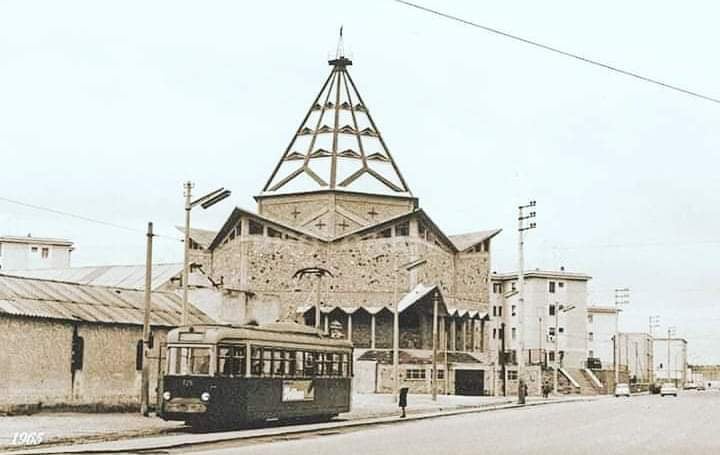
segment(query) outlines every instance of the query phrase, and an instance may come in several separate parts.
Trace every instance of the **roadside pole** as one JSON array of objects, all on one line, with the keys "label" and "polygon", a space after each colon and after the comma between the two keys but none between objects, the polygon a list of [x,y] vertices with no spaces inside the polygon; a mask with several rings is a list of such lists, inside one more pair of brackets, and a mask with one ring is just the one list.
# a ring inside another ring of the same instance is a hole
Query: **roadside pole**
[{"label": "roadside pole", "polygon": [[524,319],[525,315],[524,300],[524,231],[535,228],[536,224],[532,222],[525,226],[525,220],[535,217],[535,211],[531,212],[526,216],[522,211],[526,208],[535,207],[536,202],[531,200],[528,204],[518,206],[518,279],[517,283],[518,299],[518,320],[517,335],[518,339],[517,352],[518,376],[518,404],[525,404],[525,395],[526,371],[525,364]]},{"label": "roadside pole", "polygon": [[432,378],[431,376],[432,384],[432,400],[437,402],[437,349],[438,339],[437,341],[438,333],[438,313],[439,289],[433,296],[433,332],[432,334],[433,338],[432,349]]},{"label": "roadside pole", "polygon": [[144,294],[144,308],[143,331],[141,393],[141,412],[143,416],[149,416],[149,370],[150,336],[151,295],[152,254],[153,227],[153,223],[149,221],[147,230],[146,251],[146,264]]}]

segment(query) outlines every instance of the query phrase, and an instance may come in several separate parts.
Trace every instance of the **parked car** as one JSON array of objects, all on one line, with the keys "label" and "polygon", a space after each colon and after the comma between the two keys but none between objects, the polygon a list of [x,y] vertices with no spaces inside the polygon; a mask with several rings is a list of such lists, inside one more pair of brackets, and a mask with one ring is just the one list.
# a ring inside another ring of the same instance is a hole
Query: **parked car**
[{"label": "parked car", "polygon": [[671,395],[675,397],[677,397],[678,391],[677,387],[674,384],[670,383],[664,383],[661,388],[660,393],[661,396],[663,397],[667,395]]},{"label": "parked car", "polygon": [[649,386],[649,392],[652,394],[660,394],[661,384],[658,383],[654,383]]},{"label": "parked car", "polygon": [[698,385],[694,383],[690,382],[692,383],[686,383],[683,388],[685,390],[696,390],[698,389]]},{"label": "parked car", "polygon": [[702,383],[698,383],[697,386],[696,390],[699,391],[705,391],[706,389],[704,384]]},{"label": "parked car", "polygon": [[628,384],[624,383],[620,383],[616,385],[615,392],[615,397],[626,396],[626,397],[630,397],[630,388]]}]

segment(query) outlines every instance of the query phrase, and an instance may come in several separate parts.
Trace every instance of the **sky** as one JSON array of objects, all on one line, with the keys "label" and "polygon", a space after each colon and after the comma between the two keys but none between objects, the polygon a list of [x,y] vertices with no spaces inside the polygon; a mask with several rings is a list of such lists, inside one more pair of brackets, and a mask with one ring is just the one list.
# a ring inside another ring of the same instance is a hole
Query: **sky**
[{"label": "sky", "polygon": [[[217,230],[235,205],[250,208],[328,73],[327,59],[335,53],[339,26],[344,25],[345,50],[354,63],[350,71],[411,190],[436,223],[449,234],[495,228],[505,230],[493,243],[493,271],[516,269],[516,213],[518,204],[536,199],[537,229],[527,232],[526,267],[591,274],[589,304],[611,305],[615,288],[630,288],[630,303],[623,308],[620,324],[625,331],[647,331],[649,315],[660,315],[662,334],[672,325],[689,342],[689,362],[720,363],[720,285],[717,260],[720,255],[720,105],[649,84],[412,9],[390,0],[290,2],[184,1],[0,1],[0,234],[60,237],[75,240],[74,265],[143,263],[146,222],[156,224],[155,261],[181,261],[182,247],[175,226],[183,223],[182,182],[192,179],[197,195],[224,186],[234,191],[232,197],[206,211],[193,210],[193,226]],[[715,22],[720,10],[714,1],[495,2],[420,0],[424,5],[719,98],[720,64],[715,57],[720,34]],[[77,214],[129,228],[115,228],[8,203],[8,199]]]}]

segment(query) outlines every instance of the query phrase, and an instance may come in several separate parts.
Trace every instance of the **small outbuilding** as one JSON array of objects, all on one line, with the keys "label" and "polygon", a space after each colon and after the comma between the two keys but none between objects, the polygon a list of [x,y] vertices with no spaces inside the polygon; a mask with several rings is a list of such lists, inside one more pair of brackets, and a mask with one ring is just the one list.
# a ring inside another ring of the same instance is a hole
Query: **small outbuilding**
[{"label": "small outbuilding", "polygon": [[[0,275],[0,330],[3,342],[0,359],[0,412],[28,412],[45,408],[81,408],[109,410],[125,410],[139,408],[142,364],[143,360],[142,329],[144,310],[144,292],[136,289],[90,285],[41,279]],[[182,312],[182,300],[173,292],[153,291],[151,297],[151,348],[149,360],[153,362],[150,381],[150,403],[155,402],[161,347],[168,331],[178,325]],[[191,305],[189,319],[190,324],[213,323],[207,315]]]}]

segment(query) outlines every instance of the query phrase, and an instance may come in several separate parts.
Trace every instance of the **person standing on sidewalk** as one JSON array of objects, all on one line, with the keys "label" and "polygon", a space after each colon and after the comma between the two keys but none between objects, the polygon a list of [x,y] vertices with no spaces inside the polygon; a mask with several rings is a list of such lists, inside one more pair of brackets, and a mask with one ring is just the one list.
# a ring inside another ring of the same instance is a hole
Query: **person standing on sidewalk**
[{"label": "person standing on sidewalk", "polygon": [[408,391],[408,387],[402,387],[399,392],[399,399],[398,404],[402,411],[401,418],[405,418],[406,416],[407,397]]}]

